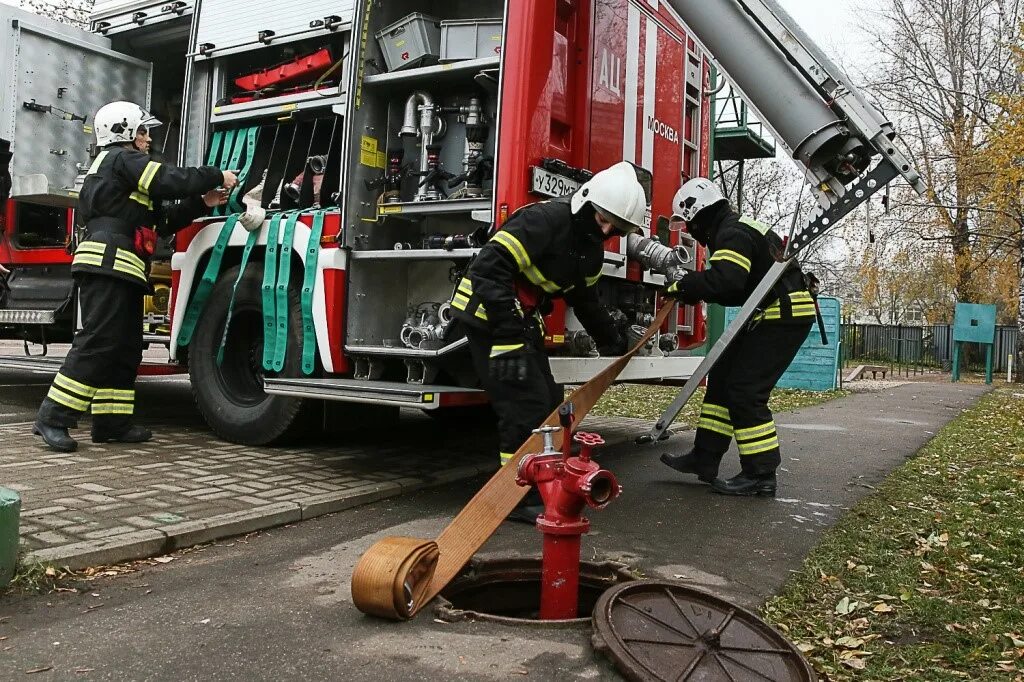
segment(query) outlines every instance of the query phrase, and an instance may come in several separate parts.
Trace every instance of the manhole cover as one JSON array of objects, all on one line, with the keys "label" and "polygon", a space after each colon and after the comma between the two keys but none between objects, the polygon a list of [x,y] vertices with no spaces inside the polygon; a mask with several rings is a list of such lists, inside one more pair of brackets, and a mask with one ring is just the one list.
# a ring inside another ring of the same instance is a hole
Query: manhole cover
[{"label": "manhole cover", "polygon": [[731,681],[814,682],[817,678],[796,647],[751,612],[704,592],[670,581],[641,580],[613,587],[600,597],[594,611],[595,647],[605,652],[628,679],[642,682],[699,680],[703,682]]}]

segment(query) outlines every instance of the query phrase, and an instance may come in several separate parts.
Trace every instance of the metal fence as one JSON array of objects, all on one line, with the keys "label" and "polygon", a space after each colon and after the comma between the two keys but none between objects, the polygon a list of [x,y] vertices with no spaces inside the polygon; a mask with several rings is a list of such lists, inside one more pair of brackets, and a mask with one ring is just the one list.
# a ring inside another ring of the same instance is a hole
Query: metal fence
[{"label": "metal fence", "polygon": [[[953,353],[952,324],[922,326],[858,324],[843,324],[842,329],[842,360],[844,364],[867,363],[874,362],[893,366],[950,371]],[[993,372],[1006,373],[1009,355],[1015,353],[1018,331],[1015,326],[997,326],[993,355]],[[974,345],[974,350],[963,353],[961,362],[966,370],[984,370],[985,355]]]}]

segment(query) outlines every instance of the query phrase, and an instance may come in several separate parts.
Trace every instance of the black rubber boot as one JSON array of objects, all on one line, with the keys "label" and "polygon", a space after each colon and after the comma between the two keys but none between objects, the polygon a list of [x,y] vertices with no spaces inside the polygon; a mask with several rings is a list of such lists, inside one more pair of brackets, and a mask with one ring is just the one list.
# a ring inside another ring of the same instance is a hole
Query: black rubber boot
[{"label": "black rubber boot", "polygon": [[537,517],[544,512],[543,500],[536,488],[531,487],[530,491],[510,513],[506,519],[508,521],[530,524],[531,525],[535,524]]},{"label": "black rubber boot", "polygon": [[33,430],[33,434],[41,436],[45,443],[52,449],[59,452],[73,452],[77,450],[78,444],[68,433],[68,428],[48,425],[38,420],[34,423]]},{"label": "black rubber boot", "polygon": [[702,465],[698,460],[697,456],[692,451],[682,455],[667,453],[663,453],[660,458],[661,462],[681,473],[697,475],[699,480],[706,483],[712,483],[715,479],[717,475],[717,466],[713,469]]},{"label": "black rubber boot", "polygon": [[776,477],[774,473],[762,476],[741,473],[727,480],[716,478],[711,484],[714,492],[727,495],[744,496],[766,496],[775,497],[777,485]]},{"label": "black rubber boot", "polygon": [[152,437],[152,432],[147,428],[137,425],[130,425],[125,428],[117,432],[101,431],[93,430],[92,435],[92,442],[97,443],[141,443],[149,441]]}]

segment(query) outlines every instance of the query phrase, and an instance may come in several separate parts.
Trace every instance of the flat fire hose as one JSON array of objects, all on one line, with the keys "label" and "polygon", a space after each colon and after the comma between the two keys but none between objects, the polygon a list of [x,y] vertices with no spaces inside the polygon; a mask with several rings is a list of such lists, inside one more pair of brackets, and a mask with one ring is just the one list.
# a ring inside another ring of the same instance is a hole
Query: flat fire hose
[{"label": "flat fire hose", "polygon": [[277,336],[276,331],[276,308],[275,289],[277,278],[277,261],[280,236],[280,225],[282,214],[278,214],[276,221],[272,219],[268,231],[268,235],[264,261],[264,276],[261,286],[261,297],[264,327],[264,341],[262,363],[264,370],[271,370]]},{"label": "flat fire hose", "polygon": [[[512,459],[491,478],[442,532],[436,541],[404,537],[388,537],[377,542],[364,553],[354,570],[351,587],[354,605],[364,613],[394,620],[408,620],[435,597],[459,572],[506,518],[527,492],[528,488],[516,484],[519,462],[525,455],[542,450],[543,438],[534,433],[517,451]],[[573,392],[566,402],[572,402],[578,424],[622,371],[636,352],[656,333],[674,308],[675,302],[667,302],[661,309],[643,336],[628,353],[612,363],[596,376]],[[558,409],[546,418],[542,425],[559,425]],[[555,434],[556,447],[560,446],[560,434]]]},{"label": "flat fire hose", "polygon": [[316,286],[321,239],[324,225],[325,211],[319,210],[313,213],[313,220],[307,247],[304,268],[303,285],[301,295],[301,306],[303,325],[302,369],[304,375],[312,375],[315,368],[316,339],[313,312],[313,299]]}]

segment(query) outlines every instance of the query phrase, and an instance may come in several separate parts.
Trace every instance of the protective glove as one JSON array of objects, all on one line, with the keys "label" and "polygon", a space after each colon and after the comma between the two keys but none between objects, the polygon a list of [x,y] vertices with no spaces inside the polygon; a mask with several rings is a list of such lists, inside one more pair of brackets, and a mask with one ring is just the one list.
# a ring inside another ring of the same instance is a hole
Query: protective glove
[{"label": "protective glove", "polygon": [[266,218],[266,211],[262,207],[262,198],[266,177],[266,172],[264,172],[261,182],[255,187],[243,196],[242,201],[245,210],[240,217],[239,220],[245,230],[252,232],[261,228]]},{"label": "protective glove", "polygon": [[526,344],[522,342],[493,344],[489,358],[489,373],[495,380],[519,383],[526,383],[528,374],[528,352]]},{"label": "protective glove", "polygon": [[665,294],[676,299],[688,304],[695,304],[700,300],[695,298],[687,291],[686,280],[686,276],[676,281],[670,283],[665,290]]}]

